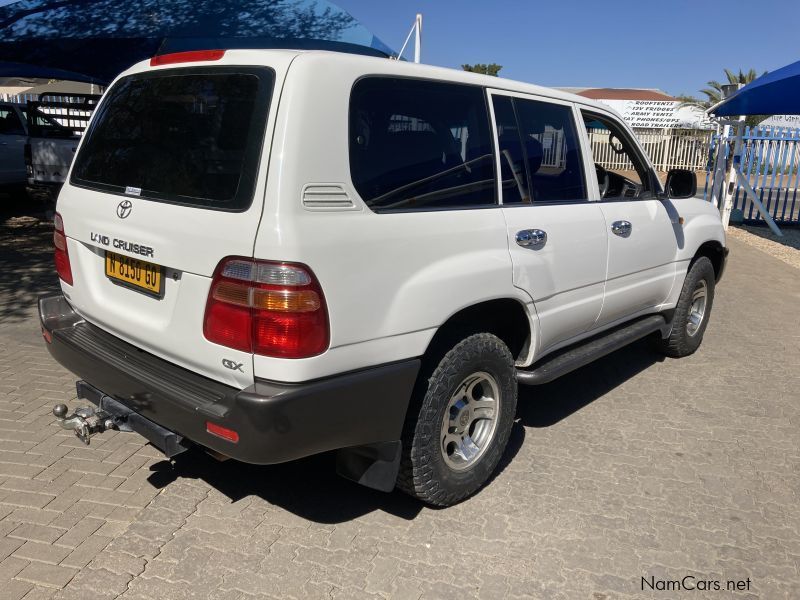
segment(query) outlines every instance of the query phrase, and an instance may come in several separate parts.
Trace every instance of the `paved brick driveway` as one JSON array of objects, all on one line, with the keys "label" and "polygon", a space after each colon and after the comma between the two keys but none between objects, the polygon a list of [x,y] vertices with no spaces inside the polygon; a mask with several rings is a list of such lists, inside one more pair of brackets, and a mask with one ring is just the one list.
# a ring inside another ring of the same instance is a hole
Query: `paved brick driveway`
[{"label": "paved brick driveway", "polygon": [[[31,305],[34,291],[53,286],[46,229],[30,224],[23,239],[0,241],[0,535],[0,598],[22,598],[361,598],[488,598],[523,597],[603,600],[609,598],[798,598],[800,588],[800,272],[733,239],[729,272],[719,290],[713,318],[701,351],[690,359],[661,361],[641,343],[546,387],[522,390],[520,414],[503,467],[491,485],[472,500],[446,510],[425,509],[399,493],[384,495],[337,479],[329,455],[286,465],[260,468],[196,457],[172,469],[135,434],[105,434],[87,447],[52,424],[51,405],[65,400],[75,407],[73,378],[50,359],[40,340]],[[748,592],[642,591],[642,576],[654,583],[686,577],[721,581],[750,579]]]}]

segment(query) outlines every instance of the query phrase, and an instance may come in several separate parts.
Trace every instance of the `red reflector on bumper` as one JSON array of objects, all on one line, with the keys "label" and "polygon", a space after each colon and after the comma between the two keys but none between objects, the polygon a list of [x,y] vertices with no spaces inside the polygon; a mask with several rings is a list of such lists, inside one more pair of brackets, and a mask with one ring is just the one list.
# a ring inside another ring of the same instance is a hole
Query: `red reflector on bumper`
[{"label": "red reflector on bumper", "polygon": [[239,434],[235,431],[209,421],[206,424],[207,432],[211,434],[236,444],[239,440]]}]

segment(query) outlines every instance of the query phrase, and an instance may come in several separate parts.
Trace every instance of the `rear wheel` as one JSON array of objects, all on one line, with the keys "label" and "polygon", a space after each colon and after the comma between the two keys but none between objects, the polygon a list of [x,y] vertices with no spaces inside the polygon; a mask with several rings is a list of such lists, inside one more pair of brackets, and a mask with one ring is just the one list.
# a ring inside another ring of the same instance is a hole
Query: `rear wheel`
[{"label": "rear wheel", "polygon": [[444,354],[427,380],[419,383],[414,405],[420,409],[408,417],[403,436],[403,457],[397,485],[411,495],[429,504],[445,506],[461,501],[476,492],[488,479],[496,467],[507,444],[516,410],[517,390],[514,360],[506,345],[497,337],[487,332],[466,337]]},{"label": "rear wheel", "polygon": [[690,355],[695,352],[700,345],[707,326],[713,303],[715,287],[715,273],[712,263],[707,257],[701,256],[693,262],[684,281],[683,287],[676,308],[669,337],[658,341],[659,349],[668,356],[678,358]]}]

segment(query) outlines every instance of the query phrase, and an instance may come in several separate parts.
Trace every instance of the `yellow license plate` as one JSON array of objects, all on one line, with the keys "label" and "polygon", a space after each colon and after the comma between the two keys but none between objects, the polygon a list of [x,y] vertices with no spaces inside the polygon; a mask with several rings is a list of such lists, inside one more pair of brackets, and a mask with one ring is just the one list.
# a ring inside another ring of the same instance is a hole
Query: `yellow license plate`
[{"label": "yellow license plate", "polygon": [[163,296],[163,268],[158,265],[107,251],[105,258],[105,275],[116,283],[158,297]]}]

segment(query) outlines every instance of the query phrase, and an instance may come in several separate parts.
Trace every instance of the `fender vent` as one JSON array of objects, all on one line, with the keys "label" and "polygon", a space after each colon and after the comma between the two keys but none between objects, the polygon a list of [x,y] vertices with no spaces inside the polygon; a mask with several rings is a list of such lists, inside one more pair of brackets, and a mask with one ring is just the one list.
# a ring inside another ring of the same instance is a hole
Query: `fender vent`
[{"label": "fender vent", "polygon": [[304,186],[303,193],[303,205],[306,209],[313,210],[344,210],[355,209],[356,205],[347,193],[343,186],[338,184],[312,184]]}]

